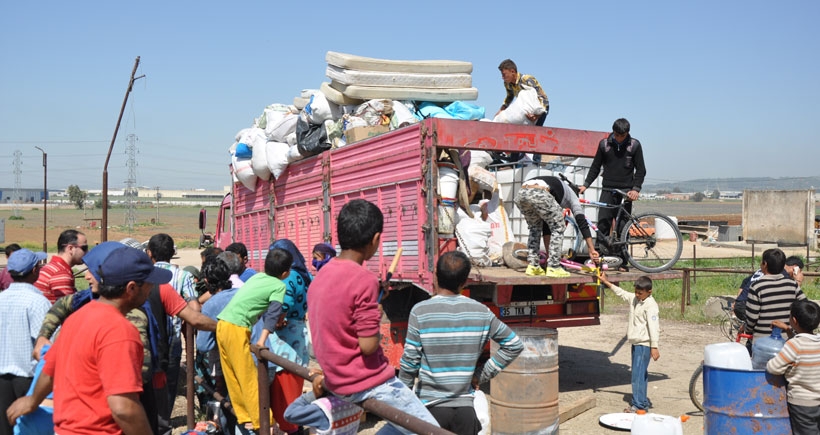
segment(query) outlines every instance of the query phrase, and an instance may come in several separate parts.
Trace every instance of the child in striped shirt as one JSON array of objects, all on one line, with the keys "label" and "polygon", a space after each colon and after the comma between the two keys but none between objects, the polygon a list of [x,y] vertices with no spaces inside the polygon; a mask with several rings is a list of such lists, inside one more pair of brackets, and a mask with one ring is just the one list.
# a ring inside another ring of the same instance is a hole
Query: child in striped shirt
[{"label": "child in striped shirt", "polygon": [[820,307],[814,302],[805,299],[795,301],[791,307],[790,326],[777,321],[773,322],[774,326],[782,327],[791,337],[778,354],[769,361],[766,368],[768,372],[777,375],[785,375],[787,382],[787,396],[789,416],[793,435],[820,434],[820,336],[813,333],[820,323]]}]

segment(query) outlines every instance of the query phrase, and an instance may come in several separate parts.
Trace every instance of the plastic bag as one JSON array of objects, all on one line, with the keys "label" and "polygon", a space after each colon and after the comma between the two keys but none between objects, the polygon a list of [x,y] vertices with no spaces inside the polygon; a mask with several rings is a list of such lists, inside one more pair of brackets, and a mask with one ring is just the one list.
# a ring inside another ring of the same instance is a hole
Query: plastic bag
[{"label": "plastic bag", "polygon": [[491,424],[488,401],[484,392],[476,389],[474,397],[474,407],[476,415],[482,427],[478,435],[489,435],[491,432]]},{"label": "plastic bag", "polygon": [[422,118],[433,118],[456,119],[453,115],[449,113],[442,108],[432,103],[428,102],[424,102],[419,105],[418,112]]},{"label": "plastic bag", "polygon": [[409,108],[399,101],[393,101],[393,113],[390,124],[391,129],[396,129],[415,123],[419,121]]},{"label": "plastic bag", "polygon": [[306,116],[300,115],[297,124],[296,132],[298,149],[300,154],[305,157],[316,155],[331,148],[331,147],[324,124],[316,125],[312,125],[306,120]]},{"label": "plastic bag", "polygon": [[485,114],[485,110],[484,107],[473,104],[460,101],[456,101],[444,107],[445,111],[457,119],[468,120],[476,120],[484,118]]}]

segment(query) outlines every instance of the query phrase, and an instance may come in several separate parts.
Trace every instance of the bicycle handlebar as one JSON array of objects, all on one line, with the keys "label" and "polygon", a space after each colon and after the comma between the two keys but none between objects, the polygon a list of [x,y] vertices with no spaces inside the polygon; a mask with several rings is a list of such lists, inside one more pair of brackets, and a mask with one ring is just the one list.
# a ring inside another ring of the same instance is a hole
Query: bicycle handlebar
[{"label": "bicycle handlebar", "polygon": [[[580,187],[576,184],[571,181],[562,173],[558,173],[558,177],[563,181],[579,196]],[[581,199],[581,203],[587,203],[591,205],[601,206],[616,207],[619,205],[615,204],[608,204],[600,202]],[[614,188],[603,189],[608,190],[618,194],[622,196],[624,201],[631,201],[628,196],[626,192],[620,189]]]}]

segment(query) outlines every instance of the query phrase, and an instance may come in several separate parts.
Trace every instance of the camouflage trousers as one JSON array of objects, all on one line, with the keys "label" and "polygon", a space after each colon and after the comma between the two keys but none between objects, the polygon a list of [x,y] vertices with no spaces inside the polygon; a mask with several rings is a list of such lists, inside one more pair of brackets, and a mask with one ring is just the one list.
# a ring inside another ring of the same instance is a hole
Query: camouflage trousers
[{"label": "camouflage trousers", "polygon": [[548,257],[547,266],[555,268],[560,267],[565,226],[562,209],[547,189],[530,187],[521,189],[515,197],[514,202],[524,216],[529,228],[528,246],[528,263],[535,266],[539,264],[539,251],[543,230],[541,226],[545,225],[550,229],[551,235],[548,250]]}]

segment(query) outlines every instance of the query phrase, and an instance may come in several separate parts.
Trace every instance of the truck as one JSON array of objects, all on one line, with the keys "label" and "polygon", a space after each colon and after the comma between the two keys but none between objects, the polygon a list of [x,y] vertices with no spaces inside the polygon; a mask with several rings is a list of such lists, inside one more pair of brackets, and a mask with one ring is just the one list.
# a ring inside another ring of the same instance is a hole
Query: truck
[{"label": "truck", "polygon": [[[428,118],[419,122],[294,162],[276,179],[258,180],[254,191],[235,181],[221,204],[214,236],[215,246],[223,248],[233,242],[242,242],[248,247],[250,266],[262,271],[269,245],[276,239],[291,239],[307,258],[317,242],[328,242],[336,247],[336,219],[342,206],[351,200],[361,198],[377,204],[385,216],[379,251],[364,265],[384,280],[397,254],[401,252],[389,281],[384,283],[390,290],[383,299],[382,347],[393,365],[397,367],[402,353],[410,310],[415,303],[429,298],[433,291],[436,260],[441,253],[456,249],[458,238],[440,232],[440,221],[446,218],[439,189],[439,159],[443,151],[477,150],[482,151],[536,153],[555,156],[593,157],[599,140],[607,136],[607,132],[486,122]],[[551,328],[599,324],[599,289],[594,275],[574,274],[567,278],[532,277],[505,267],[474,267],[463,294],[483,303],[508,325]]]}]

